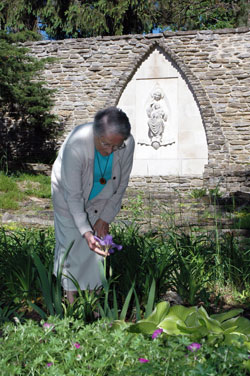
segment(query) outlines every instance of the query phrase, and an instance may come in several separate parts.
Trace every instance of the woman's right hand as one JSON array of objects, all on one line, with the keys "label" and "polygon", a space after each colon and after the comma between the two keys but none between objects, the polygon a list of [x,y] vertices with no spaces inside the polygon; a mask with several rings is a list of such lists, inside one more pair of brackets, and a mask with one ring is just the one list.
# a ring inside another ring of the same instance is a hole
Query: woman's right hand
[{"label": "woman's right hand", "polygon": [[99,242],[95,239],[93,234],[90,230],[83,235],[84,239],[85,238],[90,249],[92,251],[104,257],[108,256],[107,255],[107,253],[106,253],[102,250],[100,248]]}]

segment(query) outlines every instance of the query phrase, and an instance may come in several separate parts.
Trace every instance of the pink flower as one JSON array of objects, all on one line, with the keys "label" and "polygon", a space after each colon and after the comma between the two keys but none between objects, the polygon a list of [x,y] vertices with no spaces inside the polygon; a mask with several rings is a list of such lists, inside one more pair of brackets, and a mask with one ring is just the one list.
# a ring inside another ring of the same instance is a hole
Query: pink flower
[{"label": "pink flower", "polygon": [[49,362],[49,364],[48,362],[46,366],[49,367],[53,365],[53,362]]},{"label": "pink flower", "polygon": [[140,358],[138,359],[140,363],[145,363],[149,362],[149,360],[145,358]]},{"label": "pink flower", "polygon": [[187,345],[187,349],[193,352],[198,350],[200,349],[202,345],[198,343],[194,343],[190,344],[188,347]]},{"label": "pink flower", "polygon": [[160,334],[161,336],[161,334],[163,331],[163,329],[159,328],[160,329],[156,329],[152,335],[152,339],[156,339]]},{"label": "pink flower", "polygon": [[78,349],[82,346],[77,342],[73,344],[76,349]]},{"label": "pink flower", "polygon": [[43,328],[46,329],[52,328],[55,326],[53,324],[46,322],[43,324]]}]

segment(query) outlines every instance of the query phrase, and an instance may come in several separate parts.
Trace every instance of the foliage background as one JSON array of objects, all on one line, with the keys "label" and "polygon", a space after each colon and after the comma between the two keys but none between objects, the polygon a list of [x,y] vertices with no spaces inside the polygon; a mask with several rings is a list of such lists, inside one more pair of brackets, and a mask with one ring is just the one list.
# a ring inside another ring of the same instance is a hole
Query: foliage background
[{"label": "foliage background", "polygon": [[72,0],[3,0],[0,5],[0,21],[1,29],[15,32],[27,30],[38,32],[42,30],[46,32],[49,38],[58,39],[95,36],[100,35],[113,35],[149,33],[156,29],[178,30],[211,29],[244,26],[248,25],[249,5],[248,0],[162,0],[158,1],[152,0],[90,0],[86,1]]},{"label": "foliage background", "polygon": [[0,132],[1,136],[0,155],[1,162],[5,157],[7,161],[26,162],[34,162],[39,161],[46,162],[50,162],[53,158],[55,151],[56,139],[60,132],[60,125],[57,116],[52,113],[53,103],[53,96],[54,91],[46,87],[46,83],[42,79],[41,73],[46,66],[54,60],[50,58],[38,59],[29,54],[29,49],[20,44],[29,39],[35,40],[39,38],[39,34],[28,31],[24,31],[20,33],[9,33],[4,31],[0,31]]}]

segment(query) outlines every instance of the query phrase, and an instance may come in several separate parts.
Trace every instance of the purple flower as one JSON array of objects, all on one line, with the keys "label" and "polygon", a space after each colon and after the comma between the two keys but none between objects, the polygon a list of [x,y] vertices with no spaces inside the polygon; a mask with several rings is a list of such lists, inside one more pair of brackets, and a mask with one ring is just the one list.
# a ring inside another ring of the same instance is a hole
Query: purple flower
[{"label": "purple flower", "polygon": [[54,327],[54,325],[50,323],[46,322],[43,324],[43,328],[45,329],[49,329]]},{"label": "purple flower", "polygon": [[112,235],[108,234],[103,238],[100,238],[96,236],[94,236],[97,241],[98,241],[102,248],[106,253],[114,253],[114,248],[118,249],[116,250],[120,250],[122,249],[122,245],[118,245],[113,242],[113,240]]},{"label": "purple flower", "polygon": [[156,329],[152,335],[152,339],[156,339],[160,334],[161,336],[161,334],[163,331],[163,329],[159,328],[160,329]]},{"label": "purple flower", "polygon": [[53,365],[53,362],[49,362],[49,364],[48,362],[46,366],[49,367]]},{"label": "purple flower", "polygon": [[82,346],[77,342],[73,344],[76,349],[78,349]]},{"label": "purple flower", "polygon": [[140,363],[145,363],[149,362],[149,360],[145,358],[140,358],[138,359]]},{"label": "purple flower", "polygon": [[198,350],[200,349],[202,345],[198,343],[194,343],[196,342],[193,343],[188,346],[187,345],[187,349],[193,352]]}]

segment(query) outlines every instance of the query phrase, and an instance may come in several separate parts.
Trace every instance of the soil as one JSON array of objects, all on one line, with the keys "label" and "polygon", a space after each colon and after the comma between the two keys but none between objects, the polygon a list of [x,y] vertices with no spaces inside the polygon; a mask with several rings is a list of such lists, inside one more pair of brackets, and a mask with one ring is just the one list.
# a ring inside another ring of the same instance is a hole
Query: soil
[{"label": "soil", "polygon": [[19,203],[19,208],[15,210],[0,210],[1,220],[2,224],[9,224],[14,223],[21,224],[25,226],[33,226],[42,227],[53,226],[53,210],[52,206],[51,199],[43,198],[38,198],[30,196],[24,201]]}]

